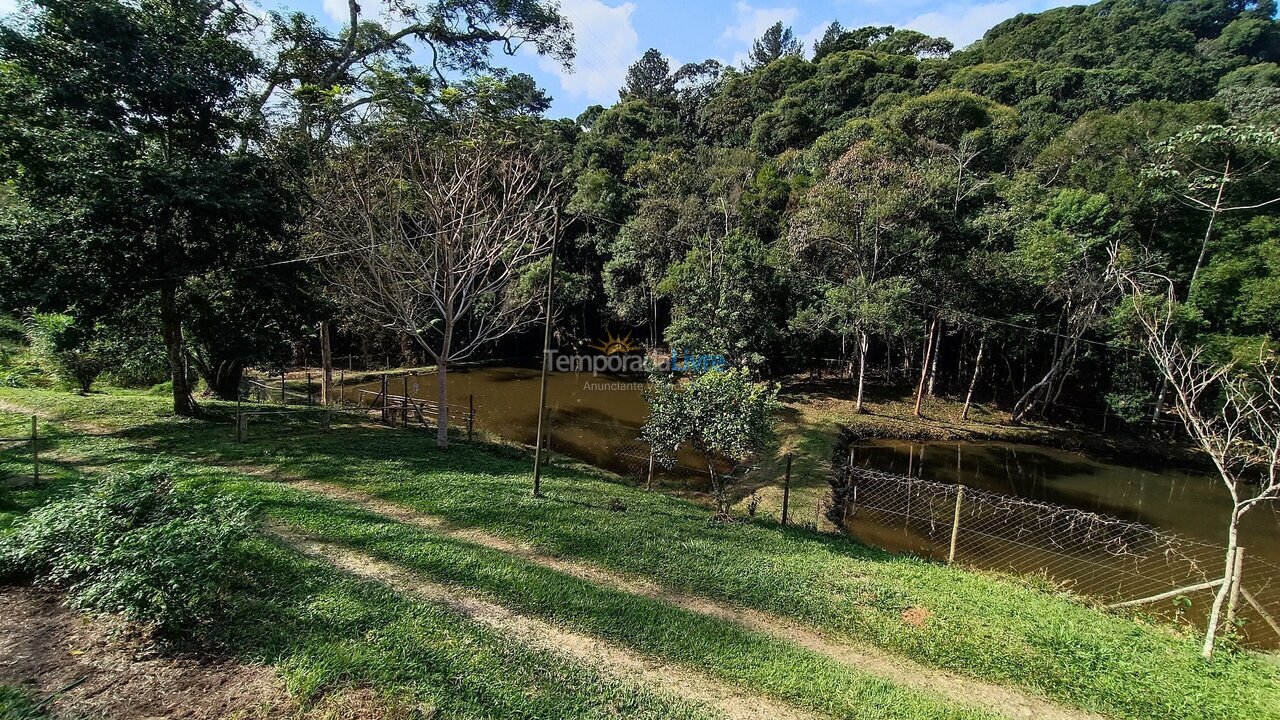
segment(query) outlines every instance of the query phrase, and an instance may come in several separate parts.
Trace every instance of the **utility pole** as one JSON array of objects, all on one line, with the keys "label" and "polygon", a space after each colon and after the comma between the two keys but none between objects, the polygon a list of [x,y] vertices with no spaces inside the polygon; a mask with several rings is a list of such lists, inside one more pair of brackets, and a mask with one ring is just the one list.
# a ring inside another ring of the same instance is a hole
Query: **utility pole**
[{"label": "utility pole", "polygon": [[543,459],[543,450],[542,445],[546,415],[547,378],[550,365],[550,346],[553,311],[554,277],[556,265],[556,255],[560,225],[560,214],[558,206],[555,215],[555,226],[553,235],[547,289],[546,311],[544,325],[544,344],[542,356],[542,364],[537,428],[535,442],[535,453],[533,487],[533,497],[541,497],[541,478]]},{"label": "utility pole", "polygon": [[332,405],[334,401],[332,384],[333,374],[329,320],[322,320],[319,325],[322,364],[321,403],[326,406]]}]

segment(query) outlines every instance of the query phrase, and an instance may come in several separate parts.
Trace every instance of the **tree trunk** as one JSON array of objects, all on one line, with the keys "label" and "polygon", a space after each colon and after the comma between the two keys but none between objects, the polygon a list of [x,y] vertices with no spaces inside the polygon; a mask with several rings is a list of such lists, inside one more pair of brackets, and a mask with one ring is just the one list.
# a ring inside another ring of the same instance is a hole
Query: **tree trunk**
[{"label": "tree trunk", "polygon": [[1221,207],[1226,185],[1230,178],[1230,160],[1228,159],[1224,167],[1223,175],[1220,182],[1215,202],[1210,212],[1210,217],[1202,241],[1202,245],[1188,286],[1187,293],[1188,299],[1193,290],[1196,280],[1206,258],[1208,245],[1211,239],[1213,228]]},{"label": "tree trunk", "polygon": [[1210,612],[1202,654],[1205,660],[1211,659],[1214,652],[1217,629],[1223,606],[1231,589],[1235,563],[1235,557],[1238,550],[1238,527],[1240,516],[1240,511],[1238,503],[1233,508],[1229,526],[1227,547],[1223,577],[1223,583],[1219,588]]},{"label": "tree trunk", "polygon": [[329,320],[322,320],[319,327],[322,365],[321,404],[327,406],[332,404],[333,390],[332,386],[333,374]]},{"label": "tree trunk", "polygon": [[725,495],[725,489],[721,480],[715,469],[713,459],[707,456],[707,463],[716,503],[717,508],[716,517],[722,519],[726,519],[730,517],[727,499]]},{"label": "tree trunk", "polygon": [[1152,415],[1151,421],[1153,425],[1158,423],[1162,414],[1163,407],[1168,387],[1168,382],[1167,378],[1162,376],[1160,385]]},{"label": "tree trunk", "polygon": [[1067,346],[1055,357],[1053,363],[1042,379],[1025,392],[1015,405],[1012,415],[1012,421],[1020,424],[1035,406],[1039,396],[1047,391],[1050,385],[1062,368],[1068,356],[1072,354],[1078,341],[1078,337],[1074,336],[1069,339]]},{"label": "tree trunk", "polygon": [[939,347],[943,328],[939,325],[936,332],[936,336],[933,341],[932,357],[930,361],[929,375],[927,387],[927,393],[929,397],[935,397],[935,385],[938,365]]},{"label": "tree trunk", "polygon": [[859,353],[858,376],[857,390],[855,412],[860,413],[864,412],[863,405],[865,373],[866,358],[869,342],[869,338],[865,332],[859,331]]},{"label": "tree trunk", "polygon": [[437,420],[437,446],[442,449],[448,448],[448,419],[447,364],[446,355],[442,354],[437,364],[438,405]]},{"label": "tree trunk", "polygon": [[163,339],[165,344],[172,386],[172,393],[174,412],[177,416],[193,417],[197,409],[188,380],[185,360],[182,327],[176,301],[176,290],[171,286],[166,286],[161,291],[161,323]]},{"label": "tree trunk", "polygon": [[973,396],[981,369],[985,348],[985,335],[980,340],[970,383],[967,392],[963,408],[962,415],[962,420],[968,420]]},{"label": "tree trunk", "polygon": [[922,404],[929,367],[933,351],[934,332],[937,322],[936,314],[931,320],[928,330],[924,350],[924,356],[922,360],[921,373],[916,395],[914,413],[916,417],[922,417]]}]

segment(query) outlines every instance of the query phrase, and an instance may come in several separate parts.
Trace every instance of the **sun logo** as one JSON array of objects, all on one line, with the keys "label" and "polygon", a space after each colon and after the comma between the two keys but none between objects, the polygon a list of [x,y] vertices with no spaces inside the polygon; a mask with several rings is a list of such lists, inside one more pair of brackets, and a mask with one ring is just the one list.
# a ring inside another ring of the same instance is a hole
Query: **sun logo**
[{"label": "sun logo", "polygon": [[599,344],[593,345],[589,345],[590,348],[597,350],[607,355],[624,354],[638,351],[642,349],[639,345],[635,344],[631,341],[631,332],[620,338],[613,336],[611,331],[607,331],[606,339]]}]

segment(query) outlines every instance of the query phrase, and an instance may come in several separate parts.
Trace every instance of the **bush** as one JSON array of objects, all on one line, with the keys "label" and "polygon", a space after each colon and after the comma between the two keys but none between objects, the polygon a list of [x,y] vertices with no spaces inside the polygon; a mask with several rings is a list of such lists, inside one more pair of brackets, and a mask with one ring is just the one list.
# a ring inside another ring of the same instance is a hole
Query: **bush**
[{"label": "bush", "polygon": [[85,495],[44,505],[19,521],[12,536],[0,539],[0,579],[24,579],[67,589],[71,606],[83,610],[118,614],[163,636],[190,629],[217,616],[229,572],[235,571],[235,550],[251,529],[249,509],[240,502],[175,488],[170,473],[154,466],[145,470],[110,475]]},{"label": "bush", "polygon": [[98,340],[93,329],[81,326],[74,317],[61,313],[33,313],[27,321],[26,334],[33,356],[62,382],[76,386],[83,393],[87,393],[96,379],[109,365],[109,354],[104,343]]}]

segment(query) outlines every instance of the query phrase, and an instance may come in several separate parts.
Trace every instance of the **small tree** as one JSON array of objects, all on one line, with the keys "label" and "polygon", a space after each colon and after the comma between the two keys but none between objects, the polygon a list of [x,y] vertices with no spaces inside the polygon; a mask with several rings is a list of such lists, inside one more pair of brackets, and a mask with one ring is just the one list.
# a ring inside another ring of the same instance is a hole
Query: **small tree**
[{"label": "small tree", "polygon": [[93,383],[109,364],[103,344],[96,339],[94,329],[82,327],[73,316],[60,313],[32,313],[26,324],[26,336],[34,356],[40,364],[60,381],[76,387],[81,394],[89,393]]},{"label": "small tree", "polygon": [[1210,611],[1203,651],[1206,660],[1212,657],[1221,610],[1232,589],[1240,523],[1245,514],[1261,504],[1280,501],[1280,360],[1267,342],[1252,357],[1211,362],[1203,345],[1190,345],[1180,331],[1180,305],[1176,299],[1175,284],[1167,277],[1153,273],[1120,270],[1115,277],[1132,302],[1129,308],[1145,349],[1171,389],[1176,410],[1190,436],[1213,463],[1232,500],[1223,578]]},{"label": "small tree", "polygon": [[717,462],[727,461],[739,464],[770,445],[773,439],[773,414],[778,407],[776,387],[753,382],[747,368],[722,370],[714,369],[678,384],[668,375],[657,378],[647,396],[651,415],[643,430],[643,436],[652,445],[655,458],[667,466],[673,465],[678,449],[686,443],[701,454],[708,468],[715,497],[718,518],[729,518],[727,491],[728,476],[717,471]]},{"label": "small tree", "polygon": [[337,157],[312,183],[318,206],[307,227],[318,252],[331,258],[324,271],[341,299],[356,316],[411,338],[435,361],[438,391],[437,445],[447,447],[447,374],[450,364],[466,359],[485,346],[536,321],[535,310],[544,293],[519,295],[522,275],[548,253],[558,226],[559,188],[546,170],[542,155],[519,135],[479,124],[431,137],[414,128],[389,128],[387,134]]}]

